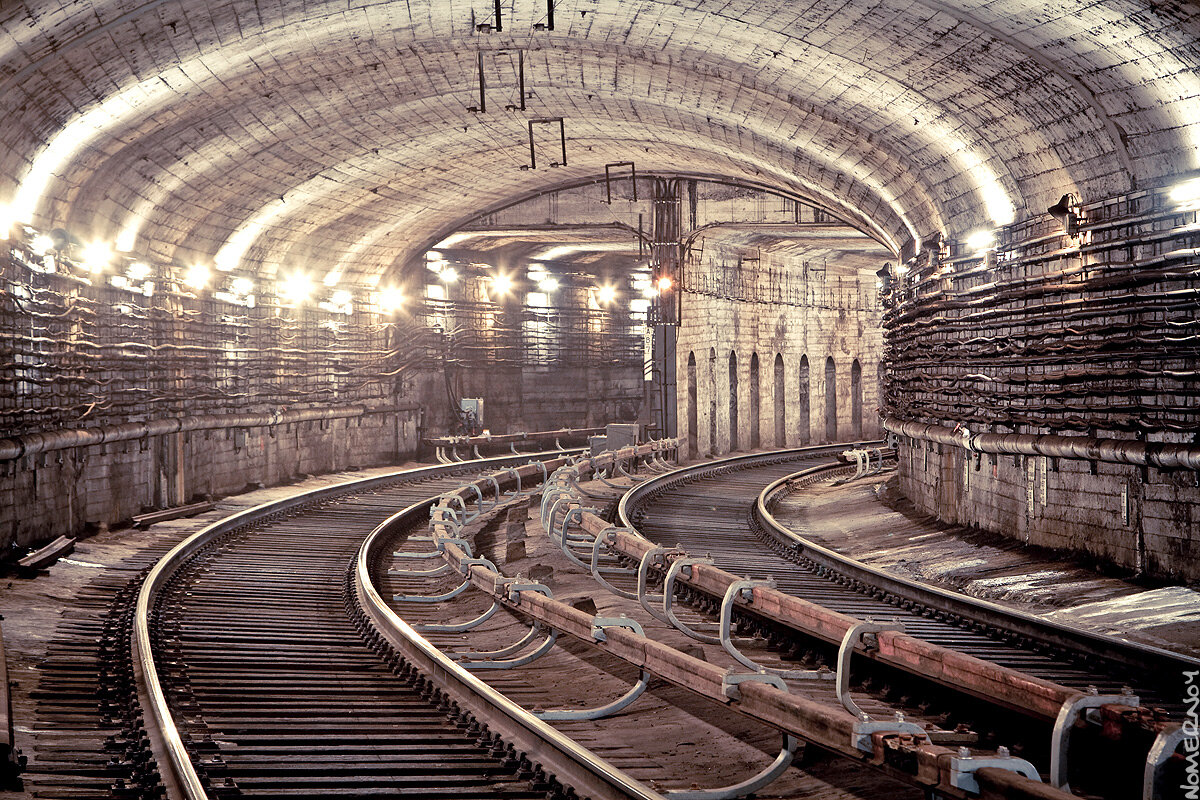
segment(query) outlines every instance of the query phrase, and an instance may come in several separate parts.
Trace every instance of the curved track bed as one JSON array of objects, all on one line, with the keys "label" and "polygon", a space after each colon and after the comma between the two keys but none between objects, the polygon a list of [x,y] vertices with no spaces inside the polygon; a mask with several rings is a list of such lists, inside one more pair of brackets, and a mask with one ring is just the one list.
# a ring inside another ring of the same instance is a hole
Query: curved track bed
[{"label": "curved track bed", "polygon": [[[1173,697],[1169,681],[1195,666],[1191,659],[1054,625],[960,596],[952,604],[915,584],[897,580],[781,531],[758,501],[766,489],[778,490],[791,475],[791,482],[822,479],[853,471],[833,459],[845,446],[743,456],[682,469],[639,485],[621,501],[621,523],[635,528],[648,539],[662,546],[678,545],[691,554],[710,554],[717,566],[737,575],[773,579],[779,590],[857,619],[896,620],[908,635],[1080,691],[1119,696],[1132,689],[1145,706],[1157,707],[1155,724],[1167,715],[1178,716],[1178,696]],[[940,725],[966,727],[999,744],[1011,744],[1036,763],[1047,763],[1050,726],[988,704],[986,698],[948,697],[887,670],[860,669],[854,675],[855,690],[908,713],[939,717]],[[787,632],[769,624],[742,626],[742,630],[768,639],[778,667],[833,665],[837,649],[790,641]],[[1123,768],[1120,786],[1110,781],[1106,796],[1137,796],[1142,774]],[[1150,724],[1138,741],[1124,741],[1111,749],[1146,753],[1156,733]],[[1091,768],[1105,759],[1093,749],[1088,757],[1075,759],[1073,765]],[[701,611],[712,611],[713,602],[691,596],[692,605]],[[1102,746],[1099,742],[1078,736],[1072,746]]]},{"label": "curved track bed", "polygon": [[421,470],[364,490],[313,501],[224,532],[192,554],[170,575],[156,599],[151,632],[155,660],[176,725],[207,797],[237,796],[262,798],[414,796],[424,798],[566,798],[573,795],[532,762],[488,732],[422,674],[391,653],[356,611],[351,585],[352,566],[366,537],[393,514],[460,484],[462,474],[501,464],[495,461]]}]

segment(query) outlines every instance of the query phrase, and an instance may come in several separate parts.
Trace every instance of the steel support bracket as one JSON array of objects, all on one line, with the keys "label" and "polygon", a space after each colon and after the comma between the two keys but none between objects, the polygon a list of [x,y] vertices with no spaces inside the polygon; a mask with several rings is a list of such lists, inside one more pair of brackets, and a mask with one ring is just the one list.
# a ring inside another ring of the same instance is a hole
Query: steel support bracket
[{"label": "steel support bracket", "polygon": [[1007,755],[1002,752],[999,756],[951,756],[949,760],[950,768],[950,786],[978,795],[981,790],[974,774],[976,770],[983,768],[997,768],[1016,773],[1028,779],[1041,783],[1041,778],[1036,768],[1027,760]]},{"label": "steel support bracket", "polygon": [[1172,758],[1180,744],[1186,738],[1182,724],[1176,723],[1165,727],[1157,736],[1147,756],[1144,774],[1142,800],[1153,800],[1160,796],[1161,771],[1166,762]]},{"label": "steel support bracket", "polygon": [[711,558],[685,557],[673,561],[664,580],[662,596],[663,612],[669,620],[676,628],[690,637],[704,643],[711,644],[718,644],[723,643],[721,637],[695,631],[679,619],[673,611],[673,594],[675,582],[680,575],[690,579],[693,565],[712,565],[716,562]]},{"label": "steel support bracket", "polygon": [[857,719],[864,721],[871,721],[870,717],[855,703],[850,694],[850,669],[853,651],[862,642],[864,649],[877,649],[878,645],[876,634],[883,631],[903,631],[903,626],[897,621],[882,623],[867,620],[851,626],[843,637],[838,654],[836,676],[836,688],[839,699],[844,708]]},{"label": "steel support bracket", "polygon": [[643,628],[636,620],[625,617],[616,618],[595,616],[592,621],[591,635],[594,640],[600,642],[607,642],[606,628],[613,627],[625,628],[631,630],[636,634],[643,637],[645,636]]},{"label": "steel support bracket", "polygon": [[450,544],[456,545],[465,553],[468,558],[472,558],[473,554],[470,543],[464,539],[456,537],[449,537],[436,540],[435,544],[439,553],[444,553],[446,546]]},{"label": "steel support bracket", "polygon": [[746,682],[759,682],[768,684],[786,693],[789,691],[783,680],[780,676],[763,672],[743,673],[727,672],[722,678],[722,691],[726,698],[733,700],[740,700],[740,684]]},{"label": "steel support bracket", "polygon": [[875,754],[874,735],[879,734],[886,734],[902,736],[910,736],[919,741],[925,741],[928,737],[923,727],[919,724],[905,721],[902,714],[897,713],[897,720],[857,720],[853,727],[851,744],[859,751],[873,755]]},{"label": "steel support bracket", "polygon": [[553,594],[551,589],[547,586],[543,584],[534,582],[523,582],[515,580],[504,582],[504,591],[506,599],[511,603],[519,603],[521,591],[531,591],[542,594],[548,598],[553,599]]},{"label": "steel support bracket", "polygon": [[1049,783],[1056,788],[1070,792],[1068,777],[1068,755],[1070,734],[1078,718],[1091,709],[1097,709],[1105,705],[1121,705],[1135,707],[1141,706],[1139,698],[1133,694],[1111,695],[1099,695],[1093,688],[1090,693],[1067,699],[1061,708],[1055,722],[1052,735]]},{"label": "steel support bracket", "polygon": [[771,668],[760,665],[741,652],[732,642],[732,613],[735,601],[739,597],[746,601],[750,601],[754,587],[774,588],[774,581],[766,580],[742,580],[731,582],[721,603],[719,636],[718,641],[728,654],[741,664],[755,671],[798,680],[833,680],[837,675],[824,667],[817,670],[798,670]]}]

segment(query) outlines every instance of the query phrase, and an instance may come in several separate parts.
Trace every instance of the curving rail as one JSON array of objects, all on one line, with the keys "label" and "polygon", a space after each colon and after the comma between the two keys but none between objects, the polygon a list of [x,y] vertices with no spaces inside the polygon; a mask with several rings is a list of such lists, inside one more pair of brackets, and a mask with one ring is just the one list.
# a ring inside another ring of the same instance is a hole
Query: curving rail
[{"label": "curving rail", "polygon": [[[159,602],[173,578],[196,555],[224,535],[270,519],[276,519],[285,512],[358,493],[375,491],[398,482],[412,482],[459,474],[465,469],[505,467],[512,473],[523,471],[526,481],[536,482],[547,472],[545,463],[522,466],[533,455],[550,458],[550,470],[562,463],[567,453],[557,452],[500,457],[461,464],[407,470],[330,486],[250,509],[202,529],[175,547],[151,569],[138,594],[131,637],[137,686],[152,749],[169,796],[198,800],[211,796],[193,762],[172,712],[153,648],[152,625],[160,613]],[[572,772],[581,774],[580,780],[596,798],[635,797],[650,800],[657,797],[607,765],[575,747],[541,723],[505,701],[482,691],[483,705],[496,728],[520,733],[519,740],[529,759],[536,761],[543,758],[570,781]],[[397,634],[414,635],[393,615],[379,614],[378,596],[365,589],[360,596],[385,629],[381,636],[398,645]],[[428,508],[430,501],[413,505],[391,519],[392,524]],[[430,667],[446,675],[452,666],[432,660]],[[421,645],[408,643],[404,646],[422,652]],[[360,552],[369,553],[366,545]]]},{"label": "curving rail", "polygon": [[[646,637],[632,621],[600,618],[554,600],[545,587],[512,583],[489,564],[471,557],[469,546],[460,537],[459,511],[464,519],[473,500],[482,505],[484,486],[478,481],[460,488],[434,508],[430,527],[446,561],[473,586],[491,595],[495,601],[557,631],[562,631],[653,674],[785,732],[855,759],[862,759],[895,777],[906,779],[946,797],[972,797],[984,786],[1006,798],[1064,798],[1068,796],[1043,785],[1031,763],[1004,752],[971,752],[940,746],[931,741],[932,732],[901,718],[876,720],[863,713],[852,714],[814,698],[790,692],[782,679],[799,677],[789,671],[769,673],[750,660],[741,661],[750,669],[721,667]],[[551,475],[542,496],[542,522],[549,536],[568,558],[584,566],[590,553],[592,573],[604,587],[632,598],[601,575],[596,560],[601,551],[641,557],[642,564],[658,555],[658,571],[668,570],[662,597],[664,618],[677,622],[670,609],[671,584],[712,587],[723,582],[725,607],[755,605],[770,597],[773,590],[757,581],[745,581],[712,565],[711,559],[680,558],[684,554],[654,545],[628,529],[618,529],[597,514],[579,481],[592,476],[607,482],[617,474],[631,477],[624,465],[633,459],[647,458],[649,468],[662,472],[666,469],[652,445],[577,461]],[[737,797],[764,785],[786,768],[795,745],[786,744],[775,764],[756,777],[732,787],[695,795],[707,797]],[[799,613],[810,621],[836,626],[843,621],[858,634],[874,634],[852,619],[791,597],[786,616]],[[1000,671],[1002,679],[1037,689],[1038,682],[1012,670]],[[645,569],[640,571],[637,596],[647,612],[655,613],[645,596]],[[722,641],[729,638],[730,616],[727,610],[722,617]],[[995,667],[985,666],[984,671],[996,676]],[[573,522],[583,532],[570,533]],[[765,458],[787,461],[776,454]],[[657,444],[658,451],[671,444]]]},{"label": "curving rail", "polygon": [[[768,511],[772,500],[799,481],[846,467],[823,465],[797,473],[786,466],[805,455],[801,450],[738,457],[680,470],[636,487],[621,500],[621,522],[627,526],[642,516],[654,522],[642,528],[653,537],[683,537],[687,549],[710,549],[717,562],[776,574],[780,588],[757,585],[737,600],[749,614],[842,647],[843,652],[865,614],[895,619],[874,632],[868,658],[1052,723],[1048,775],[1054,786],[1068,786],[1067,741],[1076,722],[1094,715],[1104,719],[1106,735],[1125,736],[1140,753],[1153,741],[1146,769],[1144,797],[1153,797],[1162,764],[1174,749],[1178,729],[1128,691],[1097,692],[1088,688],[1089,682],[1118,688],[1127,679],[1149,704],[1171,705],[1163,695],[1167,677],[1200,667],[1199,661],[1155,648],[1109,638],[899,579],[828,550],[781,528]],[[737,487],[731,490],[754,516],[717,532],[718,524],[679,511],[692,498],[708,497],[724,479]],[[719,599],[739,577],[705,564],[696,564],[682,583],[689,589]],[[610,546],[636,560],[652,549],[623,532],[610,534]],[[757,550],[765,542],[773,551],[774,565]],[[818,598],[822,607],[796,599],[795,595]],[[731,533],[739,525],[743,532],[740,540]],[[887,628],[901,627],[924,638]],[[669,518],[654,510],[665,505]],[[705,488],[688,486],[701,481]]]}]

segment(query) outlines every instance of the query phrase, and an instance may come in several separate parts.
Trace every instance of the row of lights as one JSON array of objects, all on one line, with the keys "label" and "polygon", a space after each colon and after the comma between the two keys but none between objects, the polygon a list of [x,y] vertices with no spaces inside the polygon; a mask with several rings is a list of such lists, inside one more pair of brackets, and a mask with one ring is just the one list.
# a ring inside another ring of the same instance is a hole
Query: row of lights
[{"label": "row of lights", "polygon": [[[62,251],[71,244],[61,231],[52,235],[28,230],[29,251],[39,262],[36,266],[49,272],[57,271],[61,262],[79,267],[96,279],[110,272],[119,258],[127,262],[123,273],[110,275],[108,281],[114,286],[150,297],[156,286],[151,279],[155,269],[147,262],[118,256],[111,247],[101,242],[89,243],[81,248],[77,259],[69,260],[62,258]],[[298,307],[309,303],[313,299],[314,282],[304,272],[295,272],[276,283],[277,296],[285,305]],[[232,276],[224,285],[213,289],[213,297],[232,304],[253,308],[256,303],[254,280],[244,276]],[[186,268],[180,280],[181,285],[197,293],[206,290],[213,281],[214,272],[200,263]],[[316,306],[331,313],[351,314],[353,310],[353,293],[346,289],[334,289]],[[382,313],[391,313],[400,309],[405,301],[403,293],[395,287],[385,287],[376,292],[376,306]]]},{"label": "row of lights", "polygon": [[[458,273],[456,269],[444,261],[440,254],[431,250],[426,257],[428,267],[440,282],[447,285],[455,283],[458,279]],[[540,264],[536,263],[530,267],[528,274],[540,292],[550,294],[558,290],[561,286],[559,279],[549,274]],[[487,278],[490,287],[489,295],[495,300],[511,296],[515,286],[514,278],[508,274],[501,272]],[[590,288],[596,301],[599,305],[610,305],[617,300],[617,288],[611,285],[602,285]]]}]

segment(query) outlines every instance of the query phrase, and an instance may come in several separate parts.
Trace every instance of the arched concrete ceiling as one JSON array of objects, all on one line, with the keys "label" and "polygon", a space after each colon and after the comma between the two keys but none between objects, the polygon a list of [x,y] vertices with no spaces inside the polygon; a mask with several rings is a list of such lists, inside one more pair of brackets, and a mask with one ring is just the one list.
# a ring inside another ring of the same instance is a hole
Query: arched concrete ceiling
[{"label": "arched concrete ceiling", "polygon": [[[970,0],[952,5],[931,0],[731,0],[564,0],[555,4],[555,31],[533,29],[546,16],[547,0],[503,0],[503,33],[479,33],[473,23],[492,21],[492,2],[292,0],[199,3],[182,0],[16,0],[0,4],[0,205],[37,227],[65,226],[81,238],[119,239],[139,252],[182,263],[200,260],[272,273],[283,264],[325,271],[335,265],[355,281],[374,282],[431,240],[505,199],[602,173],[605,163],[632,160],[643,170],[698,172],[768,183],[815,200],[893,247],[938,231],[954,236],[1040,212],[1068,190],[1089,200],[1194,174],[1200,166],[1200,12],[1194,4],[1122,0],[1067,4],[1038,0]],[[569,165],[547,168],[557,154],[557,128],[539,128],[539,169],[528,170],[528,119],[564,117]],[[524,51],[527,110],[504,110],[517,102],[517,51]],[[488,113],[478,113],[478,63],[482,53]]]}]

